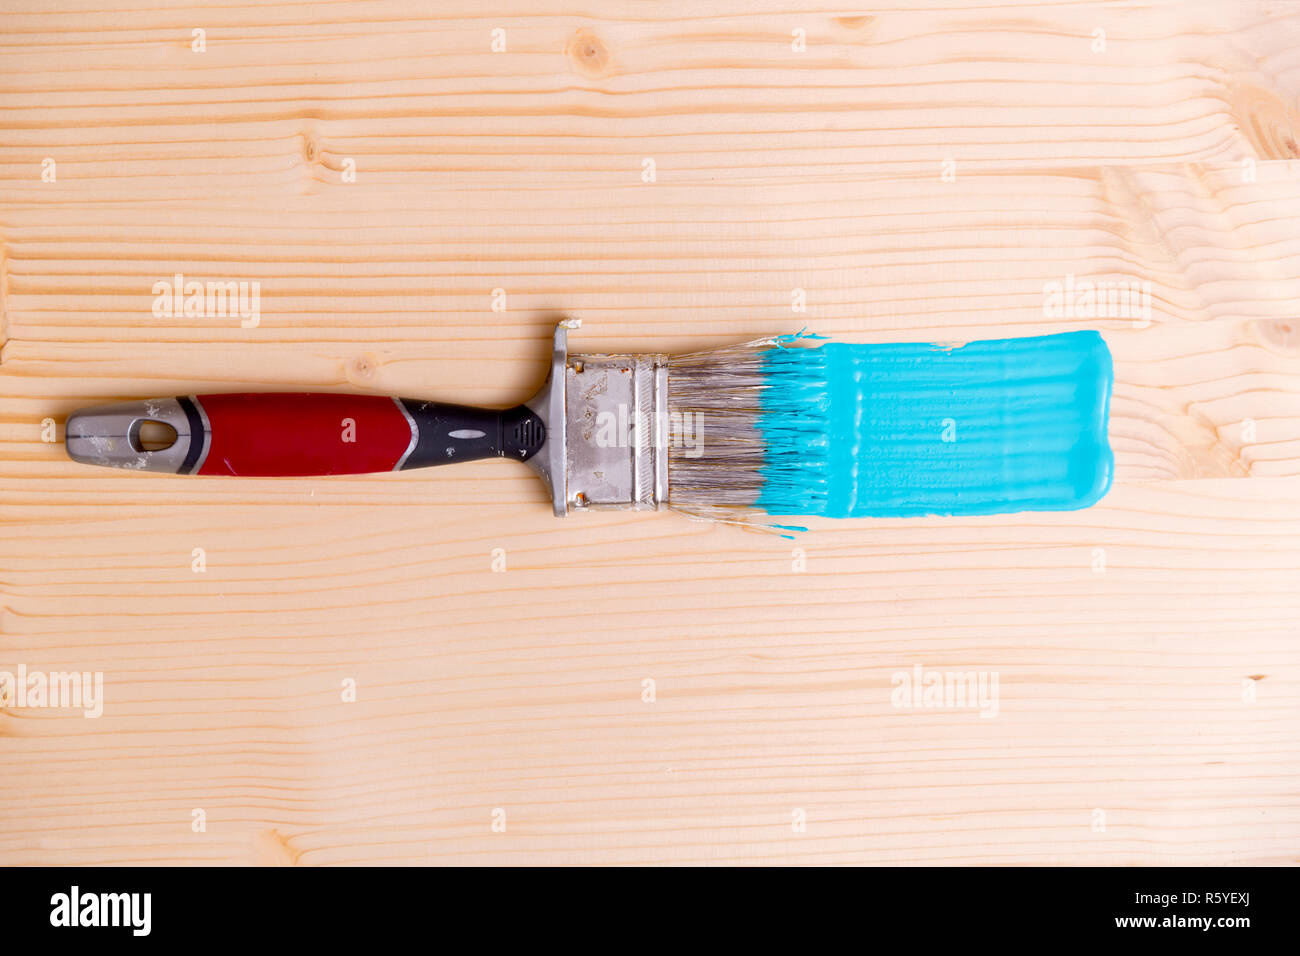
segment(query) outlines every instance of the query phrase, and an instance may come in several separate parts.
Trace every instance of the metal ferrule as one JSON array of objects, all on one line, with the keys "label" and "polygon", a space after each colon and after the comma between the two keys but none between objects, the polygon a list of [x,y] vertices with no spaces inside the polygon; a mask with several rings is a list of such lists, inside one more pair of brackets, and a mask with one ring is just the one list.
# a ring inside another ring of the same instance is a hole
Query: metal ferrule
[{"label": "metal ferrule", "polygon": [[529,462],[550,486],[556,515],[587,508],[650,510],[668,507],[668,355],[664,354],[567,354],[567,330],[578,326],[577,320],[565,320],[556,329],[551,378],[528,406],[547,422],[547,446]]}]

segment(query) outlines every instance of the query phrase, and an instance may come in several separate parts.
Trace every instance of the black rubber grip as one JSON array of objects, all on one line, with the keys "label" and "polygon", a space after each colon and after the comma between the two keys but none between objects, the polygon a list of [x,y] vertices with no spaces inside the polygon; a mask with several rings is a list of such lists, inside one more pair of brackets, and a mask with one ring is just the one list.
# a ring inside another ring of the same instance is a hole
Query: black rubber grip
[{"label": "black rubber grip", "polygon": [[417,434],[415,446],[401,466],[401,470],[495,457],[505,457],[525,462],[539,451],[545,442],[546,430],[542,421],[534,412],[522,405],[500,411],[428,401],[398,399],[414,425]]}]

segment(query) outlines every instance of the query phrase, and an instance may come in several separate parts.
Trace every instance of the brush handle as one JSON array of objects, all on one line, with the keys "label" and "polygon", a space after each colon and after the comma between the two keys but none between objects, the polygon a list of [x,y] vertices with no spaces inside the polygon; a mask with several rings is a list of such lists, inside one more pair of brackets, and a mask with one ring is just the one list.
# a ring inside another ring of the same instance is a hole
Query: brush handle
[{"label": "brush handle", "polygon": [[[331,393],[237,393],[177,397],[78,410],[67,420],[68,453],[77,461],[140,470],[192,474],[266,477],[338,475],[393,471],[501,456],[527,462],[542,446],[547,435],[542,420],[525,405],[499,411],[420,400]],[[176,440],[164,448],[150,447],[142,437],[149,421],[172,427]]]},{"label": "brush handle", "polygon": [[239,393],[192,397],[206,436],[207,449],[195,473],[205,475],[280,476],[333,475],[393,471],[495,457],[525,461],[541,447],[545,427],[533,412],[522,406],[501,411],[410,399],[326,393]]}]

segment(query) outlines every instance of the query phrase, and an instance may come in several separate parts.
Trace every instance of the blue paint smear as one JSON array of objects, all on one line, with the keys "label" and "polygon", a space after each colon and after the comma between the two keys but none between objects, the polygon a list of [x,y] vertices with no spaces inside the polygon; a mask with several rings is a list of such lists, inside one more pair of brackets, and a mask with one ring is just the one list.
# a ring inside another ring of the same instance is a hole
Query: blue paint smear
[{"label": "blue paint smear", "polygon": [[1046,510],[1073,510],[1091,506],[1110,489],[1114,459],[1107,440],[1108,407],[1113,378],[1112,357],[1098,332],[1082,332],[975,342],[954,349],[922,343],[854,345],[834,343],[812,348],[774,348],[764,354],[765,387],[758,424],[768,447],[758,507],[772,515],[821,515],[840,518],[977,515]]}]

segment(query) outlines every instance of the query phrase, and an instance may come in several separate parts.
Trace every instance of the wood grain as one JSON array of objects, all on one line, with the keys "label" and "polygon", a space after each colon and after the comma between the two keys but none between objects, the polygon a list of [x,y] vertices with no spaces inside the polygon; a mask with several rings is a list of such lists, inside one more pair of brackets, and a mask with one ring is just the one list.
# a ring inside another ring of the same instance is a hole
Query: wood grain
[{"label": "wood grain", "polygon": [[[301,496],[297,503],[121,504],[29,521],[4,544],[6,647],[13,660],[105,672],[105,715],[96,721],[35,711],[4,717],[3,852],[7,862],[253,861],[275,846],[301,863],[552,862],[1290,862],[1300,814],[1289,794],[1297,768],[1295,602],[1300,517],[1291,480],[1255,479],[1247,496],[1231,480],[1123,486],[1089,513],[824,527],[802,539],[808,571],[792,574],[792,543],[658,516],[589,515],[558,532],[542,505],[464,503],[386,508]],[[917,666],[1000,673],[1000,714],[992,720],[968,711],[895,710],[890,703],[892,675]],[[194,807],[207,810],[208,833],[189,832]],[[206,548],[207,572],[191,572],[192,548]],[[491,832],[492,808],[507,811],[507,832]],[[340,702],[340,683],[357,681],[357,703]],[[1242,680],[1258,678],[1258,699],[1242,701]],[[505,548],[507,571],[492,573],[492,549]],[[791,832],[794,810],[807,811],[807,833]],[[655,703],[641,700],[646,678],[656,681]],[[1106,831],[1092,831],[1094,809],[1106,812]]]},{"label": "wood grain", "polygon": [[[1148,282],[1151,324],[1229,319],[1291,320],[1300,291],[1300,164],[1261,163],[1247,184],[1240,168],[1100,169],[908,179],[835,179],[766,186],[640,184],[600,190],[519,190],[353,192],[350,185],[321,197],[287,196],[276,202],[189,199],[140,206],[70,200],[53,208],[19,203],[3,210],[9,337],[23,341],[241,343],[365,342],[388,346],[445,341],[451,326],[465,324],[497,338],[519,339],[522,325],[539,335],[560,311],[588,322],[582,341],[606,350],[666,341],[670,349],[699,347],[810,322],[826,333],[893,337],[967,337],[1057,331],[1082,324],[1044,316],[1045,285],[1073,276]],[[256,328],[240,329],[238,321],[154,317],[154,284],[178,273],[192,279],[259,281],[261,318]],[[1112,331],[1133,327],[1125,318],[1091,323]],[[505,313],[492,311],[494,289],[505,292]],[[795,289],[805,292],[805,312],[793,312]]]},{"label": "wood grain", "polygon": [[[726,0],[703,10],[684,0],[601,4],[600,14],[520,0],[495,5],[490,15],[477,3],[331,3],[307,12],[295,4],[248,4],[223,8],[188,3],[109,12],[92,0],[74,0],[43,12],[33,8],[7,14],[0,64],[10,77],[0,109],[7,137],[0,150],[5,186],[23,195],[43,196],[30,171],[46,154],[64,158],[73,188],[87,198],[140,201],[226,193],[320,191],[339,179],[343,158],[356,158],[360,182],[417,189],[530,185],[584,189],[636,181],[643,157],[657,157],[664,181],[691,182],[804,174],[934,172],[946,157],[978,170],[1030,169],[1059,164],[1126,165],[1295,158],[1300,54],[1294,42],[1300,12],[1287,4],[1244,2],[929,4],[923,10],[904,3],[842,13],[786,0]],[[205,53],[192,50],[194,29],[205,29]],[[493,54],[493,30],[504,30],[505,51]]]},{"label": "wood grain", "polygon": [[[945,3],[837,11],[794,2],[605,3],[599,9],[404,3],[208,6],[180,3],[116,12],[78,0],[0,13],[0,669],[102,671],[104,715],[0,707],[0,863],[506,863],[1295,864],[1300,858],[1300,331],[1299,153],[1300,9],[1272,3]],[[1117,363],[1111,427],[1117,486],[1083,513],[820,523],[794,541],[657,514],[550,515],[542,486],[524,469],[498,461],[403,475],[297,481],[196,479],[99,471],[66,460],[56,425],[86,403],[202,391],[311,387],[499,403],[525,398],[543,372],[550,327],[560,313],[584,319],[575,350],[702,348],[806,326],[848,341],[968,339],[1092,328],[1103,330]],[[153,283],[175,275],[261,283],[261,321],[153,315]],[[894,706],[894,678],[915,668],[998,675],[998,713]],[[1044,311],[1046,288],[1069,277],[1150,283],[1150,317],[1066,317]]]}]

